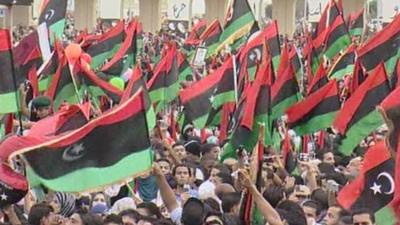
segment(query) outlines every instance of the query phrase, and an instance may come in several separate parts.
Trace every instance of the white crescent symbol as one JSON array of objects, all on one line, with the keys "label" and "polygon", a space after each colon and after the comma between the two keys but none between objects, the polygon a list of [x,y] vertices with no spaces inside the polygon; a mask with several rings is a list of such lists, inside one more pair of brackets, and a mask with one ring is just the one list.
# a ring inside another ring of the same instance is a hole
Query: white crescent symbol
[{"label": "white crescent symbol", "polygon": [[382,172],[384,173],[380,173],[377,178],[379,180],[380,177],[386,177],[389,181],[391,185],[391,187],[389,191],[387,192],[385,192],[383,193],[389,195],[394,193],[395,185],[395,183],[392,176],[388,173],[386,172]]},{"label": "white crescent symbol", "polygon": [[262,54],[260,49],[256,48],[257,49],[254,49],[255,54],[256,52],[257,60],[261,60]]},{"label": "white crescent symbol", "polygon": [[248,40],[248,42],[250,42],[255,38],[262,32],[260,31],[256,31],[255,33],[251,34],[251,35]]},{"label": "white crescent symbol", "polygon": [[55,10],[51,9],[49,9],[45,16],[45,20],[49,20],[52,19],[52,18],[55,14]]},{"label": "white crescent symbol", "polygon": [[83,145],[83,143],[79,144],[75,144],[70,146],[64,150],[62,157],[64,161],[70,162],[75,161],[81,158],[85,155],[85,149]]}]

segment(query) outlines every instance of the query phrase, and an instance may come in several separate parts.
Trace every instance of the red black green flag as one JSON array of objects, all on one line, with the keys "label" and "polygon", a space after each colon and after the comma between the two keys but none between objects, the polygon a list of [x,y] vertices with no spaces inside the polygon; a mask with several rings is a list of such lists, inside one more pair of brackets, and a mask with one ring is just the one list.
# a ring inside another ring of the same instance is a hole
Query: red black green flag
[{"label": "red black green flag", "polygon": [[192,71],[192,70],[188,61],[187,60],[186,56],[180,51],[178,51],[177,54],[178,59],[179,75],[179,80],[180,82],[185,81],[193,80]]},{"label": "red black green flag", "polygon": [[295,46],[291,46],[290,52],[289,53],[289,57],[290,61],[297,78],[299,79],[302,75],[303,74],[302,67],[302,63],[300,59]]},{"label": "red black green flag", "polygon": [[340,104],[337,85],[336,81],[332,80],[327,84],[300,102],[292,106],[286,110],[287,122],[289,128],[295,130],[297,135],[311,134],[319,130],[325,129],[330,127],[337,113],[340,109]]},{"label": "red black green flag", "polygon": [[281,54],[279,66],[277,70],[276,77],[278,77],[282,75],[288,66],[289,67],[291,64],[289,52],[289,47],[287,43],[285,43],[283,48],[282,50],[282,54]]},{"label": "red black green flag", "polygon": [[153,104],[157,104],[156,111],[158,111],[165,107],[166,105],[178,97],[179,92],[180,88],[179,80],[178,61],[177,52],[175,44],[172,45],[168,52],[162,59],[157,66],[154,73],[153,77],[148,81],[147,86]]},{"label": "red black green flag", "polygon": [[[230,90],[234,90],[233,70],[232,67],[231,59],[230,57],[224,66],[219,67],[216,71],[185,89],[181,90],[179,97],[184,109],[185,120],[194,124],[198,128],[204,128],[209,121],[213,120],[211,111],[217,111],[228,99],[233,101],[235,100],[234,95]],[[230,92],[231,94],[225,94]],[[227,96],[232,95],[234,96]]]},{"label": "red black green flag", "polygon": [[354,70],[352,76],[351,85],[349,88],[349,94],[352,95],[357,89],[365,80],[367,76],[365,75],[361,64],[359,60],[357,60],[355,64]]},{"label": "red black green flag", "polygon": [[222,28],[220,23],[219,20],[214,20],[206,29],[202,34],[200,37],[201,42],[204,46],[208,47],[208,52],[209,54],[214,53],[219,44],[219,40],[222,33]]},{"label": "red black green flag", "polygon": [[200,37],[207,27],[207,21],[204,19],[200,19],[192,28],[191,32],[189,34],[184,43],[184,48],[189,49],[193,46],[197,46],[200,42]]},{"label": "red black green flag", "polygon": [[230,129],[230,140],[224,148],[223,157],[221,158],[236,157],[236,150],[240,147],[242,147],[248,151],[252,151],[257,143],[259,136],[260,125],[263,124],[264,128],[264,137],[262,138],[264,141],[263,145],[271,145],[271,126],[270,122],[271,110],[271,83],[273,74],[270,61],[261,65],[258,70],[256,79],[248,89],[246,89],[239,105],[235,111],[231,119]]},{"label": "red black green flag", "polygon": [[260,65],[264,54],[268,54],[264,52],[264,48],[263,45],[266,44],[266,34],[267,30],[264,30],[259,32],[249,39],[243,49],[241,49],[239,60],[244,68],[247,68],[247,72],[249,76],[249,81],[254,81],[257,70],[257,66]]},{"label": "red black green flag", "polygon": [[125,89],[123,94],[121,98],[121,102],[123,102],[127,100],[131,97],[138,91],[142,88],[145,90],[146,90],[146,85],[143,79],[142,75],[142,71],[140,65],[136,65],[129,80],[127,87]]},{"label": "red black green flag", "polygon": [[343,137],[339,149],[342,154],[346,155],[350,155],[355,147],[367,136],[381,125],[383,124],[382,118],[376,108],[391,91],[387,77],[384,65],[381,63],[371,75],[362,83],[345,103],[334,122],[333,126]]},{"label": "red black green flag", "polygon": [[0,114],[4,114],[12,112],[16,112],[19,110],[18,95],[17,85],[13,67],[12,51],[11,49],[12,47],[9,30],[4,29],[0,29],[0,72],[1,70],[0,79]]},{"label": "red black green flag", "polygon": [[337,17],[341,16],[341,12],[335,0],[330,0],[324,9],[324,10],[321,16],[318,24],[316,29],[314,33],[314,37],[316,37],[322,33],[327,29],[333,24]]},{"label": "red black green flag", "polygon": [[383,61],[385,64],[388,74],[392,74],[394,70],[397,61],[398,55],[398,51],[400,44],[400,17],[395,17],[393,21],[389,24],[384,27],[381,31],[377,33],[371,38],[359,49],[358,53],[358,57],[361,61],[367,72],[369,72],[373,70]]},{"label": "red black green flag", "polygon": [[67,9],[68,0],[42,0],[42,4],[40,9],[39,24],[46,23],[47,26],[50,33],[50,38],[52,44],[56,40],[62,40],[65,24],[65,17]]},{"label": "red black green flag", "polygon": [[272,118],[273,120],[277,119],[283,115],[287,108],[291,106],[300,100],[299,88],[293,68],[290,64],[281,75],[277,77],[276,81],[272,86],[271,92],[272,104]]},{"label": "red black green flag", "polygon": [[345,75],[348,75],[352,73],[354,69],[355,59],[355,47],[354,45],[350,45],[344,54],[340,56],[332,67],[329,72],[329,78],[338,80],[342,79]]},{"label": "red black green flag", "polygon": [[332,59],[334,57],[341,51],[345,49],[349,46],[351,42],[351,38],[348,32],[347,27],[342,16],[338,16],[333,23],[329,28],[329,32],[327,35],[325,43],[325,50],[324,54],[328,59]]},{"label": "red black green flag", "polygon": [[8,138],[0,147],[2,152],[10,152],[9,160],[18,154],[23,154],[27,164],[27,176],[31,186],[41,184],[55,191],[72,192],[79,192],[109,185],[130,178],[151,168],[153,155],[150,147],[149,132],[153,127],[155,119],[154,113],[150,114],[151,108],[150,100],[141,91],[128,100],[110,111],[94,119],[80,128],[53,136],[44,136],[37,133],[21,137]]},{"label": "red black green flag", "polygon": [[349,24],[349,31],[352,36],[362,36],[364,29],[364,8],[362,8],[359,12],[350,15]]},{"label": "red black green flag", "polygon": [[219,41],[220,43],[216,50],[217,52],[223,48],[227,45],[234,43],[238,39],[246,35],[251,29],[255,21],[255,17],[247,0],[233,0],[228,7],[227,13],[225,19],[224,29]]},{"label": "red black green flag", "polygon": [[115,76],[119,76],[123,75],[126,71],[136,63],[136,59],[137,55],[141,52],[141,46],[142,36],[142,32],[140,23],[136,20],[131,21],[126,29],[126,37],[120,48],[112,58],[112,59],[105,64],[101,69],[102,72],[108,75]]},{"label": "red black green flag", "polygon": [[373,146],[366,152],[361,170],[359,176],[353,181],[344,187],[339,193],[337,199],[338,203],[345,209],[351,211],[368,207],[367,208],[375,214],[375,224],[392,225],[396,224],[395,214],[390,205],[393,199],[395,188],[395,172],[394,174],[395,163],[387,147],[384,142],[380,142]]},{"label": "red black green flag", "polygon": [[115,55],[124,39],[125,34],[124,33],[124,22],[122,19],[117,25],[104,34],[94,43],[87,48],[86,52],[92,57],[92,61],[91,66],[92,68],[96,69],[102,65],[108,59],[109,59]]},{"label": "red black green flag", "polygon": [[276,74],[280,63],[280,55],[281,53],[279,36],[278,25],[276,20],[274,20],[269,26],[265,28],[266,30],[266,37],[268,46],[268,50],[272,60],[272,61],[273,70]]},{"label": "red black green flag", "polygon": [[312,80],[308,86],[307,90],[307,94],[309,95],[315,92],[324,86],[329,82],[326,71],[323,64],[320,64],[320,65],[315,75]]}]

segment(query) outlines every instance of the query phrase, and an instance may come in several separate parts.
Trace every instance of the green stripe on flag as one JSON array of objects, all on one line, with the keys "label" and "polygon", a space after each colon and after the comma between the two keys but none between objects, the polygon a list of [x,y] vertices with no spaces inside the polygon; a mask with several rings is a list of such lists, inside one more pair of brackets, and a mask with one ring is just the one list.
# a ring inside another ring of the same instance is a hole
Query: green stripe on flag
[{"label": "green stripe on flag", "polygon": [[375,213],[375,220],[376,218],[375,224],[384,225],[395,225],[396,223],[396,217],[393,210],[389,207],[391,206],[386,206]]},{"label": "green stripe on flag", "polygon": [[332,59],[335,56],[342,50],[346,48],[350,45],[351,41],[349,35],[346,35],[342,36],[338,39],[330,46],[329,47],[324,54],[328,59]]},{"label": "green stripe on flag", "polygon": [[204,115],[200,117],[199,117],[193,121],[192,121],[195,127],[200,129],[204,128],[208,120],[209,113],[208,115],[208,113]]},{"label": "green stripe on flag", "polygon": [[92,189],[108,185],[110,185],[109,181],[111,176],[114,180],[118,180],[122,181],[129,178],[134,174],[138,174],[146,171],[150,169],[152,164],[152,149],[146,149],[139,152],[127,156],[115,164],[111,166],[103,168],[84,168],[65,175],[54,179],[47,180],[40,177],[28,166],[27,169],[27,176],[31,187],[37,186],[42,184],[50,189],[53,189],[64,192],[78,192]]},{"label": "green stripe on flag", "polygon": [[49,27],[50,33],[50,42],[52,45],[55,41],[56,40],[63,40],[63,36],[65,25],[65,19],[63,19],[53,24]]},{"label": "green stripe on flag", "polygon": [[158,88],[160,89],[153,90],[150,92],[149,93],[151,99],[153,103],[162,102],[168,103],[172,101],[177,98],[179,92],[180,86],[181,85],[177,82],[172,85],[168,87]]},{"label": "green stripe on flag", "polygon": [[287,98],[276,105],[272,108],[272,113],[271,111],[272,118],[273,120],[277,119],[283,115],[284,115],[285,112],[287,108],[291,106],[295,103],[300,99],[297,95],[294,95]]},{"label": "green stripe on flag", "polygon": [[306,122],[306,123],[299,125],[293,128],[293,130],[295,130],[297,135],[299,136],[307,134],[311,134],[317,131],[330,127],[335,117],[337,112],[331,112],[318,116],[314,117]]},{"label": "green stripe on flag", "polygon": [[118,51],[121,46],[121,44],[116,44],[113,49],[109,51],[102,53],[93,57],[92,56],[92,60],[91,67],[95,69],[96,69],[101,65],[108,59],[112,57]]},{"label": "green stripe on flag", "polygon": [[350,30],[350,34],[353,36],[361,36],[363,32],[363,28],[355,28]]},{"label": "green stripe on flag", "polygon": [[[248,32],[251,28],[251,27],[255,20],[254,19],[253,13],[251,11],[237,19],[225,29],[221,35],[220,39],[220,46],[222,46],[226,44],[231,44],[236,40],[231,40],[231,37],[241,33],[241,32],[248,33]],[[245,32],[244,31],[245,29],[249,29]],[[239,38],[241,37],[236,37]]]},{"label": "green stripe on flag", "polygon": [[363,139],[369,135],[376,129],[381,125],[384,123],[380,113],[376,110],[374,110],[361,119],[356,123],[346,132],[345,137],[342,141],[339,147],[339,151],[343,154],[347,156],[351,155],[354,149]]},{"label": "green stripe on flag", "polygon": [[274,70],[275,74],[276,73],[279,67],[280,61],[280,55],[276,55],[278,56],[274,56],[272,59],[272,62]]},{"label": "green stripe on flag", "polygon": [[330,76],[330,79],[334,79],[339,80],[343,78],[346,74],[351,74],[353,72],[354,68],[354,64],[350,64],[348,65],[344,68],[335,72],[335,73]]},{"label": "green stripe on flag", "polygon": [[46,91],[51,83],[53,75],[49,76],[51,75],[47,76],[47,77],[43,79],[38,82],[38,87],[40,92],[45,91]]},{"label": "green stripe on flag", "polygon": [[186,81],[188,77],[192,77],[192,71],[189,65],[179,74],[179,82]]},{"label": "green stripe on flag", "polygon": [[249,77],[250,81],[254,81],[255,79],[256,74],[257,70],[257,66],[253,66],[253,67],[248,68]]},{"label": "green stripe on flag", "polygon": [[61,90],[57,95],[54,100],[53,108],[56,112],[58,110],[61,104],[65,101],[71,104],[75,104],[79,103],[79,99],[78,97],[73,83],[70,83],[62,88]]},{"label": "green stripe on flag", "polygon": [[9,92],[11,93],[5,93],[0,95],[0,114],[4,114],[8,113],[17,112],[19,111],[19,108],[17,100],[17,93],[13,92]]},{"label": "green stripe on flag", "polygon": [[218,108],[224,104],[228,102],[235,102],[235,95],[234,91],[230,91],[222,93],[214,96],[214,100],[212,101],[212,105],[214,108]]}]

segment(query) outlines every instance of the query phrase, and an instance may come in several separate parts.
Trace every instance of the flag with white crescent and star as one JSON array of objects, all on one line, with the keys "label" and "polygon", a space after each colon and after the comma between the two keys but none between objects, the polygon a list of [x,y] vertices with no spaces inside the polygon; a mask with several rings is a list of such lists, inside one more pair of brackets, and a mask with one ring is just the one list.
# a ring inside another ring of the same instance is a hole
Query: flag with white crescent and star
[{"label": "flag with white crescent and star", "polygon": [[64,31],[65,23],[65,19],[67,8],[67,6],[68,0],[43,0],[40,9],[39,24],[46,23],[47,26],[50,32],[50,39],[53,44],[55,39],[61,40]]},{"label": "flag with white crescent and star", "polygon": [[347,210],[354,210],[367,207],[375,213],[376,220],[376,224],[385,225],[390,225],[395,224],[395,217],[390,205],[393,199],[395,189],[394,172],[395,162],[391,155],[391,154],[386,145],[385,142],[380,142],[373,146],[366,152],[360,174],[355,180],[344,187],[338,194],[337,200],[340,205]]},{"label": "flag with white crescent and star", "polygon": [[135,95],[111,110],[96,118],[79,128],[58,134],[52,135],[46,135],[46,128],[25,136],[14,136],[7,139],[0,145],[1,158],[12,160],[17,155],[23,155],[27,166],[26,171],[29,183],[31,187],[42,185],[52,190],[64,192],[78,192],[90,190],[120,182],[150,169],[152,164],[153,155],[150,146],[149,131],[155,127],[155,115],[149,98],[144,91],[138,91]]}]

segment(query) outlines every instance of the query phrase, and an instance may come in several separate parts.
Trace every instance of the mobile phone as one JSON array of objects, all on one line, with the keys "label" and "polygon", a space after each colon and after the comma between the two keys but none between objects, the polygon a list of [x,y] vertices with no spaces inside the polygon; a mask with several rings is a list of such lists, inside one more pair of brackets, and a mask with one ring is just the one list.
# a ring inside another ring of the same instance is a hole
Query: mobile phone
[{"label": "mobile phone", "polygon": [[327,189],[337,193],[339,190],[339,185],[336,181],[332,180],[328,180],[327,183]]},{"label": "mobile phone", "polygon": [[305,162],[308,162],[310,160],[309,155],[308,153],[300,153],[299,155],[299,159],[298,157],[299,161]]}]

